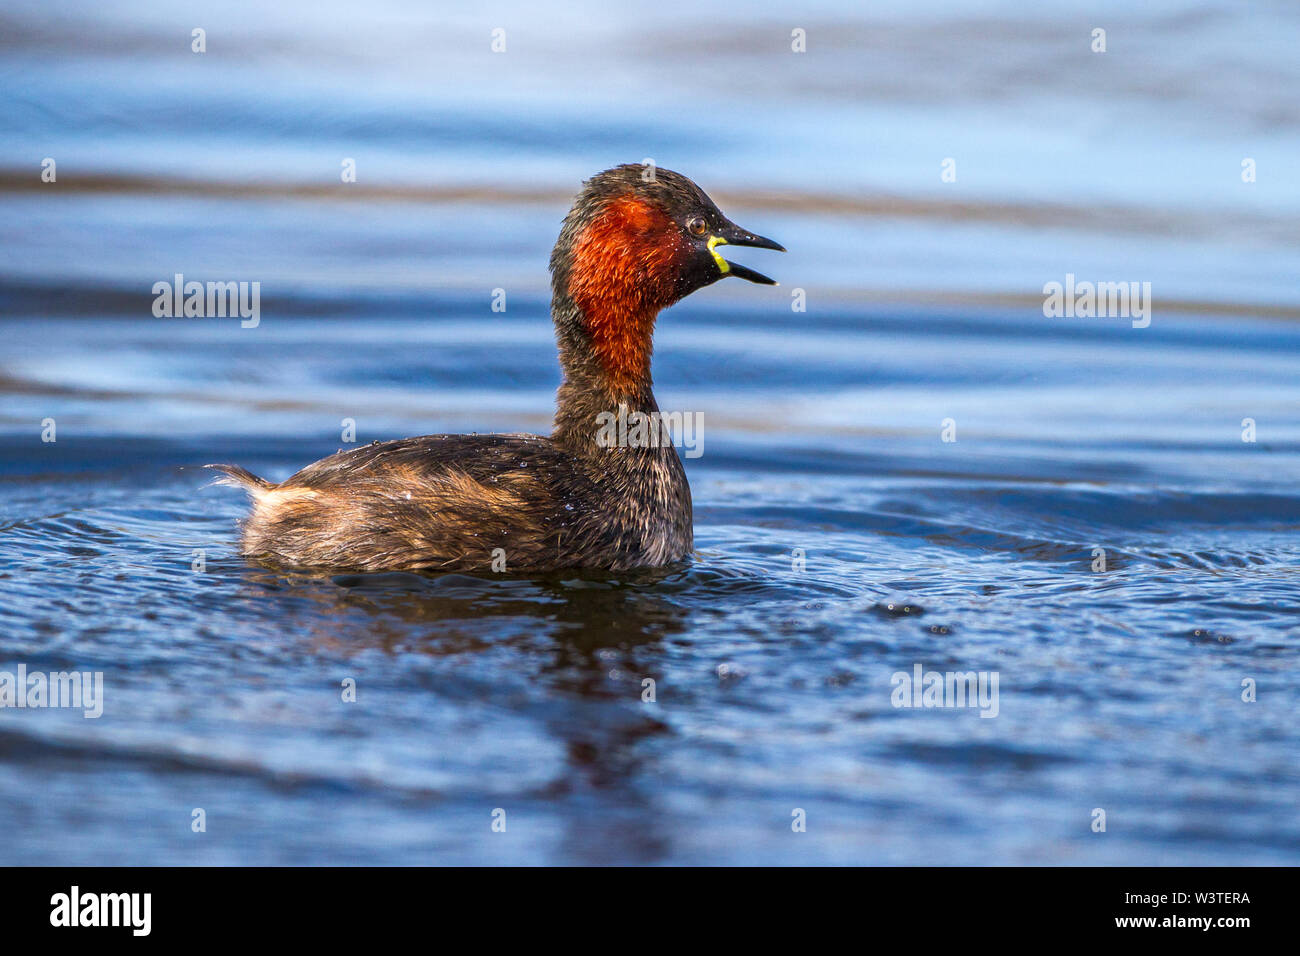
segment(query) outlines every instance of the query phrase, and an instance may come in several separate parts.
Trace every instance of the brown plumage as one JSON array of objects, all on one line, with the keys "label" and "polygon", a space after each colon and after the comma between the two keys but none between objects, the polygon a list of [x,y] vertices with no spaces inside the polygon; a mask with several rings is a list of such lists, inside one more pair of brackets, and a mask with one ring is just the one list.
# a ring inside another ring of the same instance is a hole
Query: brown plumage
[{"label": "brown plumage", "polygon": [[685,560],[693,544],[691,496],[681,463],[673,447],[606,447],[598,441],[600,413],[657,412],[649,369],[655,315],[686,295],[729,274],[767,284],[772,280],[721,258],[710,247],[726,243],[781,249],[780,245],[735,227],[692,181],[676,173],[627,164],[589,179],[565,220],[551,257],[552,311],[563,378],[552,435],[440,435],[379,442],[324,458],[275,485],[235,465],[208,465],[225,473],[220,482],[244,487],[253,498],[253,510],[243,527],[242,552],[248,559],[275,567],[339,571],[546,571],[577,568],[620,570],[664,566]]}]

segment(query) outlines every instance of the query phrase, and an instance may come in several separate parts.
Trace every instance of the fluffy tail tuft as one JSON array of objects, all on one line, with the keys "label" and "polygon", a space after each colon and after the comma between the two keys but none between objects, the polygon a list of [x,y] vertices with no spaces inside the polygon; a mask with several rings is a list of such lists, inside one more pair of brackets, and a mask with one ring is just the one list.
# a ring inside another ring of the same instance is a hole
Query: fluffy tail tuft
[{"label": "fluffy tail tuft", "polygon": [[222,472],[223,476],[215,479],[214,484],[225,485],[242,488],[254,496],[275,486],[271,483],[253,474],[247,470],[239,466],[227,464],[209,464],[202,466]]}]

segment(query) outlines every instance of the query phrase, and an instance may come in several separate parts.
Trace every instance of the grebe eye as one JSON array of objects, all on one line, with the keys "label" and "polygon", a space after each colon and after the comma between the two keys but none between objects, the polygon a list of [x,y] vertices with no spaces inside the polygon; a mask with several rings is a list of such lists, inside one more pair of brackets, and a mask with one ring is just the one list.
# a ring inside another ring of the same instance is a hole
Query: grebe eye
[{"label": "grebe eye", "polygon": [[707,225],[703,218],[697,216],[689,219],[686,224],[689,231],[696,236],[702,236],[707,230]]}]

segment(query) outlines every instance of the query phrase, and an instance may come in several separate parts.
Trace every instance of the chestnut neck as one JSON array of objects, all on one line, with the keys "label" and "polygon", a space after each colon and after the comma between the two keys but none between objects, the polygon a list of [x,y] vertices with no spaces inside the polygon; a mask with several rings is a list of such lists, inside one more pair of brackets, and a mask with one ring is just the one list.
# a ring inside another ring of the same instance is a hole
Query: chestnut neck
[{"label": "chestnut neck", "polygon": [[579,452],[597,451],[598,415],[602,412],[656,411],[650,368],[654,324],[659,311],[681,296],[677,281],[687,251],[676,223],[663,209],[628,191],[598,200],[579,200],[566,220],[552,257],[552,311],[564,381],[558,393],[554,440]]},{"label": "chestnut neck", "polygon": [[659,410],[653,394],[650,368],[651,338],[657,309],[641,315],[587,315],[569,296],[557,294],[552,301],[563,381],[557,393],[557,406],[552,437],[558,443],[579,453],[607,455],[607,451],[596,443],[599,428],[598,415],[603,412],[619,413],[621,406],[629,412],[651,412]]}]

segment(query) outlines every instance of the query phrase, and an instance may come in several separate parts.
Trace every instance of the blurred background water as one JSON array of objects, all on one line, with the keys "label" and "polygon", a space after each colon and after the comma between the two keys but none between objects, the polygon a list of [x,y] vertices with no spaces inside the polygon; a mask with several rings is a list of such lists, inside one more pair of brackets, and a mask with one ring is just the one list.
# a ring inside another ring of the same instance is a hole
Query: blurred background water
[{"label": "blurred background water", "polygon": [[[1296,863],[1300,858],[1298,547],[1300,146],[1300,9],[1290,3],[913,3],[893,9],[826,3],[537,4],[34,2],[0,4],[0,670],[103,670],[106,713],[0,709],[0,863]],[[661,406],[704,413],[704,457],[685,462],[696,502],[696,561],[666,576],[525,580],[281,575],[245,566],[235,551],[240,496],[208,485],[201,463],[233,460],[275,480],[340,447],[341,420],[354,418],[359,442],[441,431],[548,430],[557,373],[548,315],[546,258],[572,194],[592,172],[644,158],[691,175],[739,222],[783,242],[789,255],[736,254],[782,281],[776,290],[722,282],[661,316],[654,369]],[[189,279],[261,282],[261,321],[153,318],[151,286],[179,272]],[[892,707],[891,674],[925,668],[1000,673],[1000,714]],[[1066,277],[1152,283],[1153,320],[1044,318],[1042,287]],[[507,312],[491,311],[492,289],[507,289]],[[207,833],[191,832],[193,808],[207,811]]]}]

